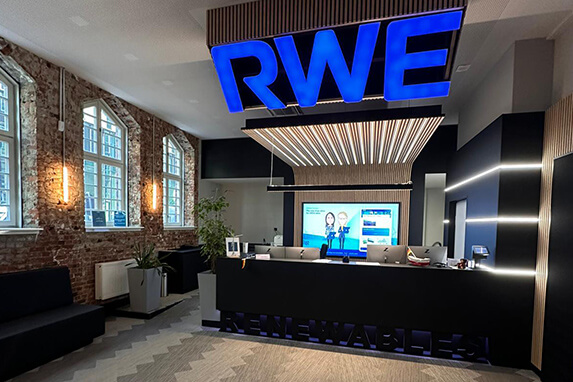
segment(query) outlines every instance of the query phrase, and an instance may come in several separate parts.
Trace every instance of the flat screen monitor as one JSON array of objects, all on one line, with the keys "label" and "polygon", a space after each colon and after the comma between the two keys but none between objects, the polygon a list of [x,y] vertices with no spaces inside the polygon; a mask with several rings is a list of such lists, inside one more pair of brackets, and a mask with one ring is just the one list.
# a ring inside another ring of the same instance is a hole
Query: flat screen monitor
[{"label": "flat screen monitor", "polygon": [[435,246],[437,247],[419,246],[410,246],[410,249],[415,253],[416,257],[423,258],[430,258],[430,264],[433,265],[437,263],[441,263],[443,264],[447,262],[447,247],[443,247]]},{"label": "flat screen monitor", "polygon": [[369,245],[367,249],[367,261],[371,262],[388,263],[395,264],[393,263],[406,264],[406,246],[400,245],[391,246],[387,245]]},{"label": "flat screen monitor", "polygon": [[288,259],[294,259],[311,260],[320,259],[320,249],[318,248],[291,247],[285,247],[285,257]]},{"label": "flat screen monitor", "polygon": [[399,234],[400,203],[302,203],[302,241],[303,247],[309,247],[320,248],[323,243],[329,246],[327,256],[340,257],[347,255],[356,258],[366,258],[368,245],[398,245]]}]

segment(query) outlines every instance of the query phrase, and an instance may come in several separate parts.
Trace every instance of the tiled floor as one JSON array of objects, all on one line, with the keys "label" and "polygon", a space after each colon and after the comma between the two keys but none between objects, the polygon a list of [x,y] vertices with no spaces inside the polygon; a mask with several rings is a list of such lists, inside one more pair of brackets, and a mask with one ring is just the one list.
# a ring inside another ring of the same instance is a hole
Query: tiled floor
[{"label": "tiled floor", "polygon": [[492,367],[482,364],[411,357],[394,354],[288,341],[284,340],[236,335],[201,328],[197,292],[191,292],[183,302],[154,318],[146,321],[126,318],[113,318],[108,320],[105,335],[95,340],[93,344],[14,379],[13,382],[58,381],[103,381],[134,382],[158,381],[231,382],[288,382],[292,381],[311,382],[368,382],[372,381],[395,382],[451,382],[528,382],[538,380],[532,372]]}]

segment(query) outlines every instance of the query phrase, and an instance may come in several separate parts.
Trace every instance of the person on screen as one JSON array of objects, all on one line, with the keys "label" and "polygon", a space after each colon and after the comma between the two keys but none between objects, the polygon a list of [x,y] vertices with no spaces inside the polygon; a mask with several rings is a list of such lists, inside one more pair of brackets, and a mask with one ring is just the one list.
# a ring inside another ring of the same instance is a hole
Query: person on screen
[{"label": "person on screen", "polygon": [[334,237],[336,233],[336,230],[334,226],[335,220],[335,216],[332,212],[328,212],[325,217],[325,237],[327,241],[328,245],[328,249],[332,248],[332,242]]},{"label": "person on screen", "polygon": [[349,231],[349,227],[347,227],[348,220],[348,216],[346,212],[343,211],[338,214],[339,227],[338,230],[337,235],[339,239],[339,245],[340,249],[344,249],[345,236]]}]

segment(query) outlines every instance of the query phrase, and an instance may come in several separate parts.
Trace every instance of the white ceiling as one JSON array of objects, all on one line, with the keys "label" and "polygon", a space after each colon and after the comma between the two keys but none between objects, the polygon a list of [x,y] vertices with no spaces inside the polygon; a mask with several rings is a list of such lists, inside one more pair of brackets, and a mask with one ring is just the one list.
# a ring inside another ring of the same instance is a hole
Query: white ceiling
[{"label": "white ceiling", "polygon": [[[223,0],[0,0],[0,35],[69,70],[107,90],[185,130],[205,139],[243,137],[240,131],[246,118],[269,116],[265,111],[259,110],[236,114],[228,113],[205,42],[205,9],[242,2]],[[552,35],[573,10],[573,0],[470,0],[455,65],[471,64],[470,71],[453,74],[451,95],[448,99],[412,102],[407,105],[433,104],[442,103],[447,114],[446,123],[456,120],[458,110],[475,87],[514,41],[532,38],[544,38]],[[313,109],[311,113],[386,107],[384,101],[372,101],[357,105],[322,105]]]}]

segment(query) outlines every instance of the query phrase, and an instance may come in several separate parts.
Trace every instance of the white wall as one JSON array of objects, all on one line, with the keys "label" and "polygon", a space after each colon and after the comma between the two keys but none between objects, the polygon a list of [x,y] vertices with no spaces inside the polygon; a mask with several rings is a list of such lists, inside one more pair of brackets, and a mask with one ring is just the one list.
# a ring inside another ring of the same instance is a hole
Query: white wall
[{"label": "white wall", "polygon": [[544,111],[551,105],[554,71],[554,42],[546,39],[532,39],[516,41],[480,83],[460,109],[458,135],[458,148],[461,147],[503,114],[525,112]]},{"label": "white wall", "polygon": [[512,111],[513,95],[514,65],[514,57],[515,47],[512,46],[486,76],[478,86],[473,93],[460,109],[459,116],[458,139],[458,149],[464,145],[501,115]]},{"label": "white wall", "polygon": [[[225,218],[228,224],[230,224],[236,234],[243,234],[241,241],[263,243],[263,238],[268,242],[272,242],[274,235],[274,226],[282,233],[283,231],[283,193],[270,193],[266,191],[267,182],[257,181],[249,182],[241,181],[232,183],[222,183],[222,190],[225,194],[230,205],[225,214]],[[275,181],[274,184],[279,183]]]},{"label": "white wall", "polygon": [[425,205],[424,240],[424,245],[429,246],[438,241],[444,245],[443,241],[444,226],[445,196],[444,188],[426,188]]},{"label": "white wall", "polygon": [[571,18],[556,37],[555,42],[553,87],[552,98],[552,105],[573,92],[573,18]]}]

